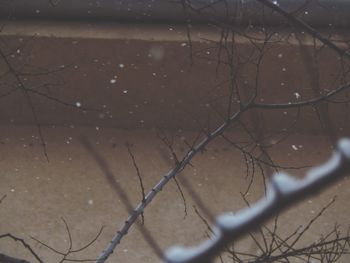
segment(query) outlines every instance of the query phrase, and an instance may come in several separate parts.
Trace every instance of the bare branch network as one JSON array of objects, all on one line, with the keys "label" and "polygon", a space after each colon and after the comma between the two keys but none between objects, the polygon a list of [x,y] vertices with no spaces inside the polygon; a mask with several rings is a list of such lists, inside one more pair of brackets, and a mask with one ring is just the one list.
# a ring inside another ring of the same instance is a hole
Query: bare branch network
[{"label": "bare branch network", "polygon": [[[171,179],[176,177],[190,162],[197,153],[203,151],[208,144],[217,137],[225,137],[224,132],[234,123],[239,122],[243,115],[247,112],[254,109],[283,110],[290,109],[299,109],[305,107],[313,107],[322,102],[328,101],[333,96],[350,88],[350,83],[347,82],[326,93],[305,101],[281,103],[263,103],[257,102],[260,85],[260,68],[263,55],[274,32],[268,32],[267,28],[262,28],[265,38],[255,42],[247,37],[260,53],[256,57],[256,73],[255,86],[245,102],[242,92],[236,83],[237,65],[235,54],[237,51],[235,45],[235,34],[244,34],[236,30],[229,24],[230,19],[226,17],[222,19],[212,16],[210,22],[221,30],[221,38],[218,47],[218,68],[222,63],[230,68],[230,91],[228,95],[227,115],[219,114],[225,122],[212,132],[202,131],[207,137],[195,146],[191,145],[189,151],[181,161],[177,161],[174,169],[168,172],[152,189],[144,198],[142,202],[133,210],[123,226],[114,237],[106,249],[99,257],[97,262],[104,262],[127,233],[131,225],[135,223],[146,207]],[[232,233],[236,237],[237,232],[247,230],[242,225],[246,224],[251,226],[256,223],[255,217],[264,218],[267,214],[280,209],[290,202],[289,196],[298,197],[305,191],[313,189],[314,182],[316,189],[320,183],[315,179],[313,173],[304,181],[295,182],[285,175],[274,176],[268,191],[268,201],[263,201],[258,205],[259,209],[248,210],[249,212],[239,214],[248,221],[243,224],[241,220],[236,219],[233,224],[240,227],[228,227],[222,222],[227,216],[220,217],[217,222],[217,233],[213,241],[207,242],[199,248],[185,253],[183,249],[179,254],[178,250],[167,254],[168,262],[210,262],[213,255],[217,254],[232,238]],[[257,0],[265,6],[281,14],[293,25],[309,34],[314,40],[318,41],[332,50],[338,55],[345,59],[349,57],[348,51],[341,49],[330,40],[322,35],[316,30],[292,14],[285,11],[276,4],[266,0]],[[214,1],[213,5],[198,8],[190,1],[180,1],[187,18],[188,28],[188,37],[191,55],[191,60],[193,52],[190,32],[191,24],[191,12],[200,15],[205,15],[204,11],[209,10],[217,3],[225,3],[225,1]],[[347,162],[341,161],[340,175],[344,175],[347,169],[343,170]],[[232,98],[238,103],[238,110],[233,113]],[[337,158],[346,160],[343,146],[341,146],[341,152]],[[327,167],[332,167],[337,174],[336,162],[332,162]],[[324,169],[317,178],[321,178],[325,174],[329,175]],[[227,56],[227,61],[222,61],[222,52]],[[293,188],[288,189],[282,184],[286,184]],[[277,201],[277,196],[282,199]],[[236,145],[239,150],[243,149]],[[272,162],[268,161],[271,166]],[[176,156],[175,160],[179,160]]]},{"label": "bare branch network", "polygon": [[344,139],[338,142],[338,150],[328,162],[321,166],[313,168],[304,179],[298,180],[285,173],[278,173],[273,176],[267,190],[266,198],[264,198],[257,203],[236,213],[227,213],[222,215],[217,218],[212,239],[205,242],[196,248],[189,248],[175,247],[170,249],[165,255],[165,262],[170,263],[208,263],[213,262],[214,257],[227,247],[231,243],[242,236],[247,234],[260,225],[266,220],[274,216],[279,212],[291,205],[295,204],[308,196],[318,192],[327,187],[335,181],[345,176],[350,174],[350,139]]},{"label": "bare branch network", "polygon": [[[337,225],[324,237],[312,244],[298,248],[294,246],[314,222],[335,201],[333,200],[314,217],[300,233],[298,229],[285,239],[277,234],[277,216],[272,230],[262,224],[267,220],[310,195],[317,193],[339,179],[350,174],[350,139],[343,139],[338,141],[337,149],[332,158],[322,166],[316,167],[307,173],[304,179],[296,179],[283,172],[277,172],[281,169],[299,169],[305,167],[288,167],[275,163],[268,151],[268,139],[277,134],[279,138],[275,144],[280,143],[288,137],[298,121],[303,109],[312,109],[323,127],[328,131],[333,143],[338,137],[335,133],[326,107],[331,104],[349,104],[348,93],[350,87],[349,40],[336,41],[329,35],[322,34],[315,28],[302,20],[297,14],[312,1],[305,1],[305,5],[292,12],[286,11],[276,1],[256,0],[262,7],[263,18],[265,9],[277,13],[284,19],[287,25],[286,33],[283,37],[278,34],[276,28],[269,28],[263,19],[261,24],[244,27],[236,27],[233,22],[237,19],[228,13],[223,17],[214,16],[216,5],[228,6],[230,1],[222,0],[212,1],[207,5],[202,5],[202,1],[186,0],[179,0],[175,3],[181,6],[185,19],[189,62],[194,66],[195,58],[216,65],[216,75],[225,75],[218,85],[225,87],[225,91],[211,98],[207,105],[218,120],[216,126],[211,125],[209,115],[206,126],[194,117],[199,131],[193,142],[183,141],[187,148],[182,156],[178,155],[172,140],[167,137],[164,132],[159,136],[169,152],[173,161],[170,171],[160,177],[155,185],[147,189],[139,164],[137,163],[138,157],[133,151],[133,144],[126,143],[126,149],[137,177],[137,183],[141,198],[135,207],[126,191],[116,179],[110,166],[89,140],[84,138],[81,141],[87,152],[92,155],[104,177],[123,203],[129,215],[97,258],[89,259],[76,259],[71,255],[83,251],[94,244],[101,234],[102,228],[92,240],[78,249],[73,248],[73,241],[67,222],[62,218],[68,237],[68,247],[66,251],[58,250],[42,241],[32,238],[36,243],[62,258],[60,262],[73,262],[92,261],[98,263],[106,262],[134,224],[158,258],[166,263],[211,263],[224,252],[228,254],[232,262],[249,263],[288,262],[289,257],[302,258],[307,262],[313,259],[329,263],[336,262],[340,257],[349,253],[350,235],[348,231],[343,237]],[[229,212],[215,217],[181,172],[188,166],[193,166],[192,161],[217,139],[222,139],[242,155],[247,177],[251,177],[247,187],[241,194],[248,207],[236,213]],[[188,247],[176,246],[164,252],[145,225],[145,209],[172,179],[175,183],[184,205],[185,218],[188,210],[183,188],[190,195],[195,204],[195,212],[211,233],[206,241],[196,247]],[[271,102],[260,95],[272,86],[261,83],[265,56],[278,45],[289,45],[289,39],[299,40],[297,32],[310,37],[312,51],[306,52],[311,57],[317,80],[308,89],[306,96],[294,93],[295,98],[286,97],[278,98],[277,102]],[[49,160],[45,138],[40,121],[40,113],[32,99],[33,95],[76,110],[99,112],[99,109],[81,107],[81,103],[73,103],[65,101],[28,84],[25,79],[30,75],[47,76],[60,70],[33,72],[22,71],[24,66],[17,66],[11,56],[14,52],[5,52],[0,45],[0,54],[5,70],[0,76],[2,81],[5,77],[11,79],[2,83],[8,89],[0,98],[6,98],[10,95],[19,92],[25,99],[34,120],[45,157]],[[295,109],[296,115],[291,126],[269,135],[263,131],[264,122],[256,112],[284,112]],[[193,16],[199,16],[208,21],[208,26],[214,28],[219,36],[218,40],[200,38],[208,45],[204,48],[196,50],[196,44],[193,40]],[[319,53],[326,49],[333,54],[339,65],[339,71],[330,82],[321,86]],[[252,206],[245,198],[254,182],[257,171],[261,173],[266,196]],[[238,251],[230,244],[245,235],[250,235],[263,255],[249,254]],[[9,239],[20,243],[39,262],[44,262],[28,243],[12,234],[8,233],[0,235],[0,239]],[[248,139],[242,142],[230,137],[229,130],[239,128]],[[243,56],[237,44],[237,38],[243,38],[249,47]],[[15,262],[28,262],[0,253],[0,261]],[[243,81],[242,72],[247,68],[252,71],[248,84]],[[255,229],[262,236],[262,246],[252,233]],[[49,1],[53,7],[59,6],[60,1]],[[250,125],[245,122],[248,116],[252,116]],[[6,195],[1,195],[0,204],[5,200]],[[210,92],[215,93],[217,87],[213,87]],[[273,174],[266,186],[267,177]],[[217,100],[220,107],[214,106]],[[200,214],[196,207],[205,215]]]}]

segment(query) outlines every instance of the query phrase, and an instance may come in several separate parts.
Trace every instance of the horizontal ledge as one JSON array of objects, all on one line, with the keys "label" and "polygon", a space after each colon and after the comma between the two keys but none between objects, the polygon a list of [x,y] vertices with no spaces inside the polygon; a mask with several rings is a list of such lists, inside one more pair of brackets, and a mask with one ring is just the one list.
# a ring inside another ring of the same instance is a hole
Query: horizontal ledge
[{"label": "horizontal ledge", "polygon": [[[135,40],[161,42],[187,42],[188,38],[186,26],[182,25],[151,24],[143,23],[116,23],[98,22],[90,23],[82,21],[64,21],[42,20],[18,20],[14,21],[0,20],[0,37],[24,37],[47,38],[95,39],[120,40],[124,41],[131,40]],[[306,34],[299,33],[297,37],[289,31],[278,28],[276,28],[276,34],[270,41],[279,41],[281,45],[285,44],[299,46],[300,44],[308,46],[314,46],[313,38]],[[220,31],[212,27],[201,25],[196,25],[191,28],[191,41],[196,42],[218,41],[220,38]],[[332,40],[340,47],[346,47],[344,40],[349,38],[350,33],[345,30],[339,29],[337,30],[332,30]],[[249,36],[264,41],[264,35],[259,29],[249,28]],[[251,44],[248,37],[237,34],[234,41],[239,44]],[[237,31],[248,32],[245,27],[238,27]],[[326,30],[319,32],[328,35],[330,32]],[[283,38],[287,42],[280,42]]]},{"label": "horizontal ledge", "polygon": [[[184,23],[186,20],[181,2],[160,0],[129,0],[125,1],[109,0],[98,1],[92,0],[6,0],[0,1],[0,17],[19,19],[48,19],[98,21],[118,21],[137,22],[141,23],[146,22],[171,23],[177,22]],[[236,25],[259,24],[279,25],[286,22],[285,19],[275,12],[272,12],[268,7],[264,8],[262,4],[254,0],[243,0],[217,1],[215,5],[211,0],[190,0],[194,9],[201,9],[201,16],[195,13],[191,14],[191,22],[198,23],[206,23],[213,19],[225,20],[226,13],[230,22]],[[311,1],[305,6],[305,0],[277,0],[276,3],[284,10],[288,12],[292,12],[307,23],[313,26],[328,27],[330,24],[335,27],[346,27],[350,25],[350,1],[344,0],[327,0]],[[210,9],[202,8],[209,5]]]}]

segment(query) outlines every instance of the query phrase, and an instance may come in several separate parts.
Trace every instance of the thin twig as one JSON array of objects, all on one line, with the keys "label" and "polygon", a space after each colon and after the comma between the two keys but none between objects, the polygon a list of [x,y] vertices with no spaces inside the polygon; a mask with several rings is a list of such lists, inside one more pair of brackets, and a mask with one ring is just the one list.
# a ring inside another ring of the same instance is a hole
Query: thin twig
[{"label": "thin twig", "polygon": [[32,249],[30,245],[23,240],[25,239],[19,238],[15,236],[10,233],[6,233],[8,234],[4,234],[0,235],[0,239],[2,238],[6,238],[6,237],[11,239],[22,244],[30,253],[32,255],[33,255],[38,262],[43,263],[43,262],[36,252]]},{"label": "thin twig", "polygon": [[[134,156],[131,150],[131,145],[128,143],[126,143],[126,146],[129,154],[132,160],[134,168],[135,168],[136,172],[139,182],[141,190],[142,198],[141,202],[145,202],[145,190],[143,182],[140,171],[137,164]],[[141,216],[141,223],[143,226],[145,221],[144,214],[144,213],[142,213]]]},{"label": "thin twig", "polygon": [[234,214],[230,213],[223,214],[216,219],[215,230],[215,237],[212,239],[195,248],[191,248],[175,247],[168,250],[164,261],[168,263],[207,263],[212,262],[213,258],[231,242],[252,230],[272,216],[304,198],[319,191],[339,179],[350,173],[350,140],[344,139],[338,143],[338,150],[328,162],[323,165],[310,170],[305,178],[300,180],[294,178],[286,174],[279,173],[273,176],[267,190],[266,198],[253,205]]}]

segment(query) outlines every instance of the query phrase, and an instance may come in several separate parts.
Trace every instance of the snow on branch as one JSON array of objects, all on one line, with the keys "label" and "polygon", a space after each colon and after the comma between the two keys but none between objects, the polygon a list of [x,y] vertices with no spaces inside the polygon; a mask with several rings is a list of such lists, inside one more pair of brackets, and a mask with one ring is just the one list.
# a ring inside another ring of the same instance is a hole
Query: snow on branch
[{"label": "snow on branch", "polygon": [[337,150],[329,161],[322,165],[314,168],[309,171],[304,179],[297,179],[285,173],[278,173],[274,174],[268,187],[266,197],[262,199],[250,207],[240,210],[236,214],[230,213],[226,213],[217,217],[214,229],[214,234],[211,239],[204,242],[197,247],[192,247],[188,248],[177,246],[170,248],[165,254],[164,262],[169,263],[206,263],[213,262],[214,257],[230,243],[255,228],[263,222],[283,210],[308,196],[318,192],[322,189],[328,187],[331,183],[344,176],[350,173],[350,139],[343,139],[338,142]]}]

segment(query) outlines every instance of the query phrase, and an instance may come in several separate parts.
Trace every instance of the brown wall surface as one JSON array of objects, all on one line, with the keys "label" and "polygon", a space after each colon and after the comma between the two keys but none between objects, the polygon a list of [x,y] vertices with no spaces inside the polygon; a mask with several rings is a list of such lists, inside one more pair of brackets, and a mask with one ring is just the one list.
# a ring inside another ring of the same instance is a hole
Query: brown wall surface
[{"label": "brown wall surface", "polygon": [[[178,156],[182,157],[188,150],[186,143],[195,139],[201,127],[209,124],[212,129],[222,122],[220,114],[225,112],[228,90],[224,66],[215,74],[217,66],[214,55],[206,38],[217,39],[216,35],[206,29],[198,29],[193,44],[194,50],[205,49],[206,59],[195,59],[192,66],[189,60],[189,51],[185,29],[174,25],[164,26],[31,22],[6,23],[0,34],[3,48],[9,50],[14,49],[14,57],[9,56],[13,63],[26,62],[31,67],[24,67],[22,71],[31,70],[24,85],[34,90],[30,94],[47,146],[48,163],[45,157],[28,99],[17,88],[12,91],[14,80],[10,77],[1,79],[1,93],[11,92],[0,100],[0,158],[1,170],[0,197],[6,195],[0,206],[0,234],[9,232],[26,239],[46,262],[58,262],[60,256],[29,238],[33,237],[60,251],[66,250],[70,242],[61,217],[67,220],[75,249],[87,243],[104,226],[102,234],[90,248],[78,254],[78,258],[95,258],[105,247],[127,218],[127,211],[91,155],[82,145],[80,137],[87,138],[110,166],[115,178],[122,186],[134,206],[142,200],[138,178],[125,144],[130,143],[147,192],[174,166],[173,157],[159,137],[160,130],[164,130],[168,137],[173,139],[173,146]],[[317,73],[310,58],[313,48],[309,39],[303,37],[301,47],[296,38],[291,37],[289,45],[275,43],[262,62],[260,102],[283,102],[296,101],[295,92],[301,93],[301,99],[310,98],[323,89],[336,87],[342,80],[338,76],[340,64],[333,52],[324,48],[319,51],[320,62]],[[251,179],[247,172],[244,158],[240,152],[219,137],[211,143],[203,153],[198,154],[180,176],[185,176],[213,215],[246,207],[240,193],[247,188]],[[163,251],[174,244],[195,245],[206,238],[206,226],[195,212],[196,202],[184,191],[187,213],[180,193],[174,182],[170,182],[145,211],[145,224]],[[279,144],[280,134],[269,137],[264,143],[275,146],[268,149],[273,160],[288,172],[302,178],[307,169],[287,169],[316,165],[326,161],[334,149],[313,108],[301,109],[300,118],[288,137]],[[335,223],[341,224],[343,233],[350,222],[348,203],[350,196],[348,179],[344,179],[318,195],[280,215],[279,234],[286,236],[310,220],[337,194],[337,201],[316,221],[299,245],[310,244],[333,229]],[[160,262],[134,226],[108,262]],[[246,117],[246,122],[268,133],[288,127],[294,121],[297,110],[278,112],[260,111]],[[333,104],[322,111],[332,116],[332,126],[338,136],[348,134],[349,128],[347,104]],[[1,240],[1,253],[33,260],[22,247],[9,240]],[[252,203],[264,196],[264,181],[260,170],[256,168],[255,180],[247,198]],[[255,74],[253,65],[247,64],[238,77],[243,90],[248,90],[254,83]],[[248,140],[239,127],[234,126],[225,135],[239,142]],[[237,246],[250,253],[257,253],[258,249],[253,240],[246,239]],[[238,38],[238,46],[243,56],[251,51],[249,44]],[[44,69],[53,70],[53,74],[37,76]],[[337,99],[346,100],[348,95],[340,94]],[[347,255],[341,262],[350,261]],[[0,68],[7,68],[1,61]],[[38,92],[45,92],[46,96],[41,96]],[[78,101],[82,107],[75,107]]]},{"label": "brown wall surface", "polygon": [[[41,124],[65,126],[73,125],[102,126],[121,128],[149,128],[160,127],[166,129],[198,130],[200,125],[206,125],[209,117],[212,127],[216,126],[222,122],[222,117],[216,113],[225,114],[228,101],[229,83],[226,66],[220,65],[216,74],[217,65],[212,43],[204,40],[217,40],[219,36],[215,32],[200,28],[193,35],[193,50],[200,58],[195,57],[192,66],[189,57],[190,52],[185,28],[178,26],[167,26],[108,24],[97,24],[46,22],[6,23],[2,32],[3,45],[9,50],[20,50],[12,56],[14,64],[24,61],[33,67],[23,70],[37,73],[44,68],[56,72],[46,76],[28,75],[25,84],[40,92],[59,99],[62,103],[58,103],[35,93],[31,94]],[[317,60],[313,59],[314,55],[313,42],[302,34],[289,35],[280,31],[269,46],[261,63],[259,79],[260,90],[258,101],[268,103],[286,103],[316,97],[342,84],[341,69],[343,65],[335,52],[323,47],[317,51]],[[25,97],[17,90],[3,100],[0,106],[0,120],[4,123],[33,124],[33,117]],[[276,111],[267,110],[260,113],[266,124],[264,128],[268,131],[279,130],[295,119],[298,110]],[[297,132],[315,134],[322,130],[314,108],[308,107],[303,109],[296,127]],[[328,110],[331,114],[336,129],[341,133],[349,130],[349,122],[343,122],[349,112],[349,105],[333,103]],[[236,79],[242,90],[248,90],[255,85],[256,68],[253,62],[242,64]],[[237,50],[242,60],[254,57],[254,47],[245,38],[237,36]],[[6,84],[3,92],[11,91],[13,78],[3,80]],[[342,93],[333,100],[347,100],[348,93]],[[93,110],[76,110],[75,103],[80,102],[82,106]],[[344,34],[334,34],[334,39],[347,38]],[[302,96],[298,100],[294,93],[298,93]],[[63,103],[71,104],[72,108]]]}]

